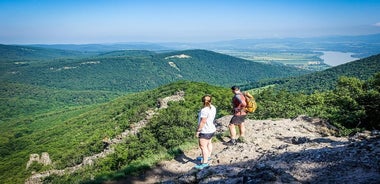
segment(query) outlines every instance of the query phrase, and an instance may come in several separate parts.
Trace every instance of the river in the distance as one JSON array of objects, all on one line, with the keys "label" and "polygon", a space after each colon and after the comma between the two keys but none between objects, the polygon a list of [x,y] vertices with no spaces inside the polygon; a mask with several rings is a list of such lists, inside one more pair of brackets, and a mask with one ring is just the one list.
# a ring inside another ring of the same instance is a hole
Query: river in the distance
[{"label": "river in the distance", "polygon": [[331,66],[335,66],[339,65],[356,60],[361,59],[359,58],[355,58],[350,55],[354,54],[355,53],[345,52],[327,51],[322,51],[323,53],[323,55],[319,57],[323,60],[324,60],[324,63],[329,65]]}]

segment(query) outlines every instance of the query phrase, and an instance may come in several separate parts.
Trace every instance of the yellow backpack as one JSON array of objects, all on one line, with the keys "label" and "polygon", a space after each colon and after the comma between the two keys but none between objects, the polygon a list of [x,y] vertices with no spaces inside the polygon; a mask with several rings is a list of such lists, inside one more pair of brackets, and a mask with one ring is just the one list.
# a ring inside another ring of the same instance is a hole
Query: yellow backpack
[{"label": "yellow backpack", "polygon": [[246,112],[250,113],[255,112],[255,111],[257,108],[257,106],[254,96],[252,95],[247,91],[245,92],[243,92],[243,94],[245,98],[246,104],[247,104],[245,108]]}]

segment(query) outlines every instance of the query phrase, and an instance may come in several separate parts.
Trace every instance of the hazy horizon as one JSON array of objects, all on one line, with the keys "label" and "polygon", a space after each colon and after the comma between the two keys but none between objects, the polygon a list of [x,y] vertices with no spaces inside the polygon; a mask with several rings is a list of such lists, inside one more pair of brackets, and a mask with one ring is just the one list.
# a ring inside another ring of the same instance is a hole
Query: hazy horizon
[{"label": "hazy horizon", "polygon": [[82,0],[76,1],[72,0],[60,1],[38,0],[1,0],[0,5],[0,28],[0,44],[78,44],[143,42],[147,43],[168,42],[209,42],[242,39],[287,38],[301,38],[331,36],[350,36],[376,34],[380,34],[380,1],[372,0],[312,0],[308,1],[298,0],[269,0],[265,1],[251,0],[238,0],[234,1],[222,0],[208,0],[178,1],[166,0],[160,1],[142,0],[138,1],[132,0]]}]

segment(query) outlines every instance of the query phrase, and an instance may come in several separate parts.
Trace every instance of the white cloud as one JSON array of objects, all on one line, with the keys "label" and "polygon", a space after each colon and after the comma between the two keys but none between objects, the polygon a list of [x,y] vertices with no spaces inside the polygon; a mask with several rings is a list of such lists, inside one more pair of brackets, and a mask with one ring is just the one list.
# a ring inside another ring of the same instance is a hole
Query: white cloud
[{"label": "white cloud", "polygon": [[374,26],[379,27],[380,27],[380,22],[378,22],[374,24]]}]

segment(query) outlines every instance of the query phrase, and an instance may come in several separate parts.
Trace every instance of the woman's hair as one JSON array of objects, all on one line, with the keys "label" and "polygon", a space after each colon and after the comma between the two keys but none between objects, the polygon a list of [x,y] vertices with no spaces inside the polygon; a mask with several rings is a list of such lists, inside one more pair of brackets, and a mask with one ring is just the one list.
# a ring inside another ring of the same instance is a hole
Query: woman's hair
[{"label": "woman's hair", "polygon": [[205,95],[202,97],[202,101],[205,107],[206,106],[211,107],[211,103],[212,99],[211,95]]}]

